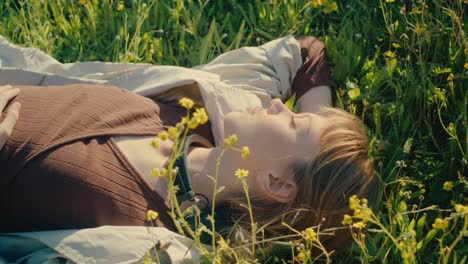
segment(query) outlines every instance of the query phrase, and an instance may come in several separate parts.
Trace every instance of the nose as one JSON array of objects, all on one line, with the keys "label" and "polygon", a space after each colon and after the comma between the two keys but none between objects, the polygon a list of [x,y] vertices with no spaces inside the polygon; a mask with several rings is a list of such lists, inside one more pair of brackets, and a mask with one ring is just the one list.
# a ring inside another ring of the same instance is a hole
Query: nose
[{"label": "nose", "polygon": [[285,111],[289,111],[286,106],[282,103],[280,99],[275,99],[271,101],[269,106],[267,110],[267,113],[270,114],[279,114]]}]

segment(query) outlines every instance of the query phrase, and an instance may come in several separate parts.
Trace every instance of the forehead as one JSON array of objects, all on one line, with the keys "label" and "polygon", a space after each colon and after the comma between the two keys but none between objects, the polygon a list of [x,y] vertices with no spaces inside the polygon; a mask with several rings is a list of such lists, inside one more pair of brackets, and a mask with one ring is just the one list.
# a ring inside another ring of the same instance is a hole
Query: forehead
[{"label": "forehead", "polygon": [[314,113],[299,113],[298,112],[297,117],[301,118],[305,124],[303,124],[305,129],[306,134],[307,133],[311,132],[312,133],[319,133],[319,135],[321,131],[325,126],[327,122],[327,118],[321,115]]}]

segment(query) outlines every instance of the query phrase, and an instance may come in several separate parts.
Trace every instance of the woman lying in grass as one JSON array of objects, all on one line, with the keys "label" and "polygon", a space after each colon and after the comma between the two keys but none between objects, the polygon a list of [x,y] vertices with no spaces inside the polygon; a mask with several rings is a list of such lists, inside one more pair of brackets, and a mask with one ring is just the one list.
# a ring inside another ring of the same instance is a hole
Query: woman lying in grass
[{"label": "woman lying in grass", "polygon": [[[192,106],[190,100],[182,100],[182,106],[172,103],[155,101],[119,88],[101,85],[72,84],[64,86],[18,86],[21,92],[9,103],[16,106],[18,101],[22,107],[17,124],[0,153],[1,188],[0,205],[2,216],[0,232],[13,232],[94,227],[104,225],[147,225],[146,214],[149,209],[158,212],[157,225],[176,230],[172,219],[166,214],[168,210],[167,183],[165,177],[151,177],[152,168],[164,168],[171,153],[173,141],[160,140],[156,149],[152,146],[154,135],[166,131],[170,134],[176,133],[173,128]],[[228,213],[224,221],[241,226],[243,230],[249,230],[251,225],[247,211],[242,187],[234,176],[238,168],[250,171],[247,178],[255,221],[267,238],[291,233],[290,227],[300,231],[312,226],[316,230],[341,226],[343,215],[349,211],[348,200],[353,195],[367,198],[372,203],[376,187],[372,175],[372,166],[367,154],[367,141],[365,129],[359,120],[346,112],[325,106],[329,103],[332,83],[321,43],[312,38],[302,38],[298,40],[301,46],[303,63],[292,81],[292,92],[297,95],[300,110],[313,110],[314,112],[293,113],[278,99],[272,100],[266,108],[257,107],[227,114],[223,121],[225,138],[236,133],[238,139],[233,148],[226,151],[219,169],[217,187],[226,186],[218,195],[214,205]],[[214,186],[209,177],[216,175],[216,160],[225,146],[215,146],[210,122],[195,128],[182,161],[178,165],[178,177],[187,177],[192,184],[178,193],[180,202],[193,198],[195,193],[208,198],[212,196]],[[326,249],[340,252],[348,246],[351,240],[348,229],[335,230],[335,235],[325,235],[318,237]],[[245,159],[234,149],[248,146],[250,155]],[[7,98],[13,88],[1,87],[1,98]],[[207,114],[200,108],[195,111],[203,124]]]}]

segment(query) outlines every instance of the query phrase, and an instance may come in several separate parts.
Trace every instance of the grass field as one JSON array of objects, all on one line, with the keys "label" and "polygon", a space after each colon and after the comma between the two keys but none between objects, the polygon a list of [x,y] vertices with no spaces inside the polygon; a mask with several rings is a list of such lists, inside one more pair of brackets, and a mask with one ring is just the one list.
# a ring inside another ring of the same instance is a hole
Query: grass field
[{"label": "grass field", "polygon": [[[333,258],[333,262],[344,263],[356,262],[421,263],[465,263],[468,255],[467,235],[468,217],[467,196],[468,134],[467,123],[468,81],[468,60],[466,0],[401,1],[397,0],[311,1],[287,0],[279,1],[245,0],[207,1],[203,0],[113,1],[81,0],[1,0],[0,5],[0,34],[21,45],[37,47],[63,62],[98,60],[118,62],[142,62],[156,64],[190,66],[205,63],[223,52],[244,46],[257,45],[288,34],[317,36],[325,42],[334,79],[338,84],[336,105],[358,115],[368,127],[370,139],[369,152],[375,163],[375,174],[379,179],[383,190],[380,194],[378,208],[373,208],[375,215],[366,220],[369,227],[365,233],[354,230],[356,242],[346,255]],[[297,263],[311,261],[308,256],[295,251],[293,260]],[[263,259],[267,261],[282,261],[280,256]]]}]

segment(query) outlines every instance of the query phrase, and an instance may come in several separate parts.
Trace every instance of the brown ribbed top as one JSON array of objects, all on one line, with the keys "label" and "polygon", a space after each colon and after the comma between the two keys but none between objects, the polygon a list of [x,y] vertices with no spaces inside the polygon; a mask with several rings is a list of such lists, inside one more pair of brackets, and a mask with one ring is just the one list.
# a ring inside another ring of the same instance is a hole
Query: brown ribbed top
[{"label": "brown ribbed top", "polygon": [[[0,211],[3,215],[0,219],[0,232],[10,232],[93,227],[103,225],[145,225],[145,214],[149,209],[161,212],[157,225],[172,228],[172,222],[166,214],[167,208],[164,202],[138,174],[110,139],[110,135],[154,135],[179,121],[186,111],[181,107],[153,102],[152,100],[118,88],[106,86],[75,84],[66,86],[32,87],[21,87],[20,95],[13,101],[21,101],[22,107],[18,123],[0,155]],[[210,128],[206,125],[196,132],[211,139]]]}]

